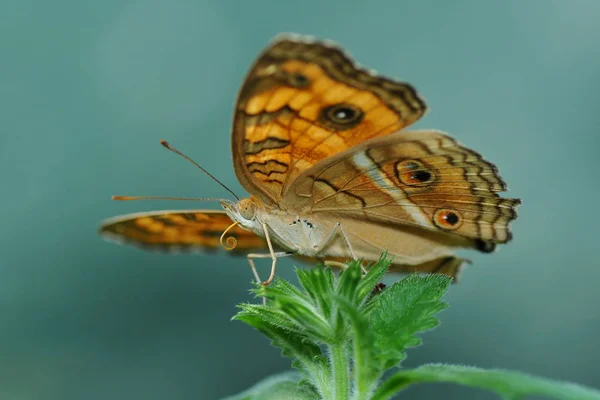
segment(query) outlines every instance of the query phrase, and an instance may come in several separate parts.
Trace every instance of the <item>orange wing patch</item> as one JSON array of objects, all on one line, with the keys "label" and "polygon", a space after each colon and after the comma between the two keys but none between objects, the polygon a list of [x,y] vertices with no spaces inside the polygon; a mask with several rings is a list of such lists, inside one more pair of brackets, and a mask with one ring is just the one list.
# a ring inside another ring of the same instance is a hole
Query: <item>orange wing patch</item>
[{"label": "orange wing patch", "polygon": [[236,173],[246,189],[264,201],[273,205],[281,199],[286,187],[300,174],[322,160],[371,138],[390,134],[414,122],[422,116],[426,109],[425,105],[410,85],[380,77],[355,66],[354,62],[339,49],[320,43],[312,43],[290,40],[280,40],[266,50],[251,69],[239,95],[233,131],[233,150]]},{"label": "orange wing patch", "polygon": [[[220,238],[223,233],[232,223],[231,219],[223,212],[217,211],[157,211],[159,212],[139,213],[126,215],[114,218],[103,223],[100,229],[100,234],[107,239],[130,243],[151,250],[175,251],[196,250],[214,251],[220,247]],[[242,229],[238,225],[229,230],[227,237],[236,238],[237,244],[233,251],[245,252],[267,248],[263,238],[249,231]]]}]

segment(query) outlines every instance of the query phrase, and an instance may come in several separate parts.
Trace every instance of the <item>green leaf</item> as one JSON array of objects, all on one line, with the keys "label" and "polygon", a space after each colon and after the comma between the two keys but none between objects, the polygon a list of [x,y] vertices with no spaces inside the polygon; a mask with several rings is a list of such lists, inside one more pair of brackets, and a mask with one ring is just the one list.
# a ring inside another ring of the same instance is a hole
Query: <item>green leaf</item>
[{"label": "green leaf", "polygon": [[257,283],[255,292],[266,293],[273,296],[280,294],[292,296],[297,296],[304,299],[304,300],[308,301],[309,297],[298,288],[290,283],[282,279],[276,278],[271,284],[267,286]]},{"label": "green leaf", "polygon": [[448,306],[439,299],[445,294],[451,282],[451,278],[444,275],[431,275],[425,276],[411,275],[387,288],[379,295],[373,298],[373,303],[370,308],[369,324],[375,335],[375,344],[384,369],[389,369],[405,358],[404,350],[408,347],[413,347],[422,343],[416,334],[433,328],[438,324],[438,320],[433,316]]},{"label": "green leaf", "polygon": [[381,256],[378,262],[373,265],[368,271],[359,284],[357,288],[357,298],[359,302],[363,301],[370,295],[371,295],[375,287],[381,280],[385,274],[388,270],[393,259],[387,259],[387,252],[384,252]]},{"label": "green leaf", "polygon": [[[326,342],[334,341],[334,333],[330,326],[324,308],[331,307],[331,301],[327,301],[331,294],[333,276],[330,271],[319,267],[308,271],[297,270],[299,278],[309,289],[302,291],[285,281],[279,279],[269,286],[258,285],[254,291],[258,296],[269,299],[268,305],[262,306],[266,310],[274,310],[273,316],[284,315],[292,326],[286,325],[284,326],[291,331],[301,331],[309,338]],[[265,320],[269,317],[263,313],[262,316]],[[275,321],[271,321],[282,325],[282,321]]]},{"label": "green leaf", "polygon": [[266,336],[271,339],[273,345],[282,349],[282,355],[290,357],[295,361],[291,364],[308,379],[312,382],[325,381],[329,378],[329,372],[326,358],[322,355],[322,351],[318,344],[312,341],[304,335],[291,332],[277,325],[271,324],[265,320],[265,306],[247,307],[247,305],[241,305],[245,308],[233,318],[242,321],[258,330]]},{"label": "green leaf", "polygon": [[320,398],[316,391],[309,386],[300,384],[300,376],[296,373],[292,372],[288,372],[264,379],[252,387],[239,394],[222,399],[223,400],[279,400],[283,399],[304,400],[316,400]]},{"label": "green leaf", "polygon": [[285,313],[279,310],[267,306],[255,304],[249,304],[245,303],[237,306],[242,309],[233,319],[236,320],[244,321],[244,317],[248,315],[256,316],[263,321],[263,323],[282,328],[294,333],[302,335],[305,333],[304,329],[298,327],[296,323]]},{"label": "green leaf", "polygon": [[310,302],[307,302],[294,296],[279,296],[271,300],[270,306],[288,315],[291,320],[301,329],[303,330],[306,336],[314,340],[318,340],[327,343],[334,340],[334,333],[327,319],[321,314],[316,306]]},{"label": "green leaf", "polygon": [[564,400],[600,400],[600,391],[588,388],[575,384],[557,381],[533,376],[521,373],[501,370],[487,370],[457,365],[431,364],[411,370],[405,370],[397,372],[386,380],[375,394],[372,400],[385,400],[412,384],[429,382],[452,383],[493,391],[507,399],[515,400],[527,395],[541,395]]},{"label": "green leaf", "polygon": [[349,263],[347,268],[341,272],[335,286],[335,293],[338,295],[347,299],[354,304],[359,302],[356,301],[357,295],[357,288],[361,281],[363,276],[361,268],[362,260],[354,260]]},{"label": "green leaf", "polygon": [[314,342],[302,335],[294,334],[283,328],[266,323],[262,320],[260,316],[249,313],[241,312],[236,315],[235,319],[242,321],[255,328],[264,334],[272,340],[274,345],[283,349],[286,356],[290,356],[301,359],[305,359],[312,362],[322,356],[320,347]]},{"label": "green leaf", "polygon": [[324,318],[329,319],[331,312],[331,303],[330,298],[333,292],[333,287],[334,277],[332,271],[328,268],[318,267],[310,270],[297,270],[298,280],[316,307],[324,317]]}]

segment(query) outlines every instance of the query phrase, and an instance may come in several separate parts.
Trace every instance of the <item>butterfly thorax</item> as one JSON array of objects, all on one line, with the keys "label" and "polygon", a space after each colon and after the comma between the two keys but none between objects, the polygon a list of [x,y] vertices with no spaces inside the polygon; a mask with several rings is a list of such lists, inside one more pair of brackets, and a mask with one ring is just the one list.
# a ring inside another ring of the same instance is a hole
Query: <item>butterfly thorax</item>
[{"label": "butterfly thorax", "polygon": [[221,204],[230,218],[244,228],[265,238],[265,227],[269,232],[269,239],[279,247],[302,255],[315,256],[326,235],[325,231],[309,217],[278,208],[274,208],[264,204],[254,197],[241,199],[238,203],[222,202]]},{"label": "butterfly thorax", "polygon": [[263,216],[265,224],[268,228],[271,239],[279,245],[287,250],[306,256],[318,256],[323,244],[327,237],[327,233],[325,227],[309,216],[300,214],[294,214],[282,210],[276,209]]}]

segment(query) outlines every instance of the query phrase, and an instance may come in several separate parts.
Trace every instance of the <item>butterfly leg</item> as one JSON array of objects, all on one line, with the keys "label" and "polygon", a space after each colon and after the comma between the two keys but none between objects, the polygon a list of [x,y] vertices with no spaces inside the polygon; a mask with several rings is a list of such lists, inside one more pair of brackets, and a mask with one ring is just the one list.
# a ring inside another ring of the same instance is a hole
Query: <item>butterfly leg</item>
[{"label": "butterfly leg", "polygon": [[[247,258],[249,263],[256,282],[261,283],[262,281],[259,276],[256,267],[254,263],[253,258],[262,258],[260,257],[264,255],[258,254],[254,254],[252,253],[247,255]],[[271,254],[267,255],[270,256],[270,255]]]},{"label": "butterfly leg", "polygon": [[[249,263],[255,279],[259,283],[267,285],[271,282],[267,281],[264,282],[261,280],[254,263],[254,259],[271,258],[273,256],[269,253],[265,254],[257,253],[251,253],[247,255],[247,257]],[[283,252],[274,252],[275,259],[291,255],[291,253]]]},{"label": "butterfly leg", "polygon": [[332,266],[337,267],[343,270],[347,269],[347,265],[343,263],[335,261],[327,261],[327,259],[324,263],[325,266]]},{"label": "butterfly leg", "polygon": [[[275,276],[276,269],[276,265],[278,257],[283,257],[293,254],[286,252],[274,252],[269,233],[266,224],[263,223],[262,225],[269,250],[269,254],[248,254],[248,260],[254,275],[258,282],[265,286],[271,283]],[[272,260],[272,263],[270,275],[266,281],[262,282],[260,279],[253,261],[253,258],[268,258],[269,256]]]},{"label": "butterfly leg", "polygon": [[[350,253],[353,260],[358,260],[348,237],[341,223],[337,222],[330,232],[328,236],[319,246],[317,250],[317,253],[321,252],[333,239],[338,231],[341,233],[345,243]],[[330,265],[339,267],[345,269],[347,265],[334,261],[326,261],[324,265]],[[367,272],[363,265],[361,264],[362,271],[366,274]]]},{"label": "butterfly leg", "polygon": [[[247,255],[247,258],[257,283],[264,285],[268,285],[273,279],[274,275],[274,265],[276,261],[277,257],[284,257],[289,255],[292,253],[280,252],[274,252],[273,254],[275,257],[272,268],[271,275],[267,281],[263,282],[262,281],[259,276],[253,260],[255,258],[272,258],[272,254],[268,253],[269,254],[258,254],[252,253]],[[262,300],[263,305],[267,304],[267,300],[264,296]]]}]

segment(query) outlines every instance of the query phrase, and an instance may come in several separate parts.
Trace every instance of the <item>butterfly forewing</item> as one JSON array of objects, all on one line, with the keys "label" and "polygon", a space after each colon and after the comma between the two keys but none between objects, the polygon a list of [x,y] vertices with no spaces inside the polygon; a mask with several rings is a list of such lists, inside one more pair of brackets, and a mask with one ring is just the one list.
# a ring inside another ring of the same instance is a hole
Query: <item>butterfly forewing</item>
[{"label": "butterfly forewing", "polygon": [[285,38],[276,41],[261,55],[251,69],[240,91],[234,119],[232,146],[236,174],[248,191],[269,205],[277,205],[286,187],[300,174],[322,160],[371,138],[389,134],[409,125],[420,118],[426,110],[425,104],[409,84],[379,77],[357,66],[340,48],[322,43]]},{"label": "butterfly forewing", "polygon": [[[195,250],[213,251],[221,248],[220,238],[223,233],[232,223],[231,219],[223,212],[219,211],[199,210],[191,210],[187,211],[161,211],[131,214],[118,217],[105,221],[99,230],[102,236],[113,241],[129,243],[150,250],[158,250],[174,252],[178,251]],[[266,249],[266,244],[263,238],[245,229],[236,226],[227,232],[227,237],[232,237],[238,242],[233,250],[239,252],[246,252]]]}]

